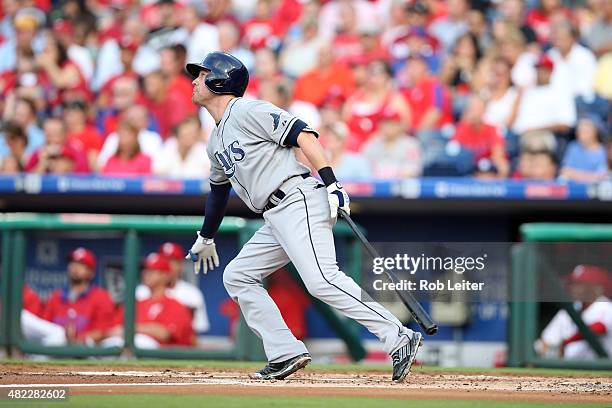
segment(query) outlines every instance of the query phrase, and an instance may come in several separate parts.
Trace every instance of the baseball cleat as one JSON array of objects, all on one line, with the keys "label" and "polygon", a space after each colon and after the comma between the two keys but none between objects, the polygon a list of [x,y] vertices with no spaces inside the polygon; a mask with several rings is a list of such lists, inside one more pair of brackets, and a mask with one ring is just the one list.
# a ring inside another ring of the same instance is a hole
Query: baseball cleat
[{"label": "baseball cleat", "polygon": [[255,379],[271,380],[276,379],[280,380],[284,379],[290,375],[303,368],[312,360],[310,354],[304,353],[285,361],[277,363],[269,363],[261,370],[251,375],[250,378]]},{"label": "baseball cleat", "polygon": [[418,332],[413,332],[413,335],[409,342],[392,353],[393,369],[392,381],[399,382],[403,381],[410,371],[411,366],[416,356],[418,349],[423,344],[422,334]]}]

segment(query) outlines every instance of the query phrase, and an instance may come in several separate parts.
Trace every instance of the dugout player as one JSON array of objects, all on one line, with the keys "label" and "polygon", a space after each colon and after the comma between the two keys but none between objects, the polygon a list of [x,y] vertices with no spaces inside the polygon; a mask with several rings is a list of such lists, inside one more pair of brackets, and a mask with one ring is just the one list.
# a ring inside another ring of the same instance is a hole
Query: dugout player
[{"label": "dugout player", "polygon": [[[393,380],[402,381],[408,373],[423,336],[404,327],[400,321],[377,302],[361,302],[361,289],[355,282],[338,269],[332,232],[339,208],[349,213],[349,198],[329,165],[322,147],[317,139],[318,133],[298,118],[267,102],[242,98],[248,83],[248,71],[238,59],[225,53],[214,52],[207,55],[201,64],[187,63],[186,70],[193,79],[192,101],[206,108],[217,123],[206,146],[211,165],[211,191],[207,198],[204,222],[188,255],[195,264],[195,273],[206,272],[220,264],[213,239],[225,213],[231,187],[252,211],[263,214],[265,223],[244,246],[236,258],[227,265],[223,275],[223,282],[230,296],[238,303],[249,326],[263,341],[268,365],[252,376],[261,379],[282,379],[307,365],[312,359],[304,344],[293,335],[283,320],[278,308],[262,285],[262,279],[291,261],[297,269],[308,291],[313,295],[364,325],[384,343],[384,350],[393,357]],[[316,169],[324,184],[310,176],[308,169],[296,160],[293,148],[299,148]]]},{"label": "dugout player", "polygon": [[92,251],[83,247],[79,247],[70,252],[68,259],[68,268],[69,285],[67,289],[53,291],[45,305],[42,317],[47,320],[57,324],[64,328],[68,342],[93,345],[99,342],[104,336],[111,324],[115,308],[109,293],[105,290],[96,286],[91,283],[95,275],[96,258]]},{"label": "dugout player", "polygon": [[[569,289],[584,322],[599,339],[608,356],[612,356],[612,302],[609,297],[612,290],[612,280],[609,272],[601,267],[590,265],[577,265],[569,276]],[[543,331],[540,339],[536,343],[536,350],[543,355],[549,355],[555,353],[564,358],[571,359],[593,360],[598,357],[588,344],[569,315],[565,310],[559,310]]]},{"label": "dugout player", "polygon": [[[150,253],[143,262],[142,281],[150,291],[150,297],[144,300],[139,300],[136,305],[134,345],[139,348],[156,349],[162,346],[189,346],[194,344],[194,335],[191,323],[191,314],[187,307],[167,295],[167,290],[172,274],[170,265],[167,258],[157,253]],[[104,347],[117,346],[122,347],[124,338],[122,317],[117,325],[109,333],[110,337],[103,341]]]},{"label": "dugout player", "polygon": [[[192,318],[192,324],[194,331],[198,333],[208,331],[210,326],[203,294],[198,287],[184,280],[180,279],[183,268],[185,251],[179,244],[172,242],[165,242],[159,248],[158,253],[168,259],[171,271],[170,271],[168,287],[166,293],[169,297],[174,299],[185,306],[190,310]],[[151,296],[151,290],[144,284],[140,284],[136,289],[136,300],[145,300]]]},{"label": "dugout player", "polygon": [[46,346],[62,346],[66,344],[66,337],[64,328],[61,326],[48,321],[42,318],[44,310],[44,306],[36,292],[26,284],[23,288],[23,306],[20,318],[22,334],[27,341],[37,342]]}]

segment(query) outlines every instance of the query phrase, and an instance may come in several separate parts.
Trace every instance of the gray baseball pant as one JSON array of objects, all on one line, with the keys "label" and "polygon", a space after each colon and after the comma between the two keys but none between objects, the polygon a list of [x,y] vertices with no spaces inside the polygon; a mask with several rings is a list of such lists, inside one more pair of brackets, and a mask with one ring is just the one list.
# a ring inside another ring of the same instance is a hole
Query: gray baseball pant
[{"label": "gray baseball pant", "polygon": [[320,183],[312,177],[305,179],[295,176],[280,187],[286,195],[279,205],[263,213],[265,223],[244,246],[236,258],[227,265],[223,275],[224,286],[231,297],[238,303],[248,325],[262,340],[265,352],[269,362],[281,362],[308,351],[303,343],[294,337],[284,321],[276,305],[262,284],[262,279],[292,261],[310,294],[338,310],[344,315],[361,323],[384,343],[384,349],[388,354],[407,343],[412,334],[393,314],[376,302],[361,302],[361,288],[338,268],[332,232],[332,223],[326,189],[320,188]]}]

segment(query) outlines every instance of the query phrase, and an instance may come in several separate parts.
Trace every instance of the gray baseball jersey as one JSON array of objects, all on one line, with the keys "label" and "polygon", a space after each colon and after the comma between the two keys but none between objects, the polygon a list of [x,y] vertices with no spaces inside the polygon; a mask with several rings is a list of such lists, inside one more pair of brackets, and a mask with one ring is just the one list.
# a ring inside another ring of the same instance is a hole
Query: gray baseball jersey
[{"label": "gray baseball jersey", "polygon": [[[212,168],[210,179],[213,184],[231,183],[236,192],[252,210],[263,213],[265,223],[243,247],[237,257],[228,264],[223,273],[224,286],[231,297],[238,302],[248,325],[261,338],[269,362],[280,362],[306,352],[305,345],[292,334],[285,323],[277,307],[261,283],[264,278],[289,262],[293,263],[309,292],[345,315],[360,322],[382,341],[384,350],[390,353],[407,343],[413,333],[379,303],[361,301],[361,288],[338,268],[332,231],[333,224],[326,189],[314,178],[292,177],[309,171],[297,161],[292,150],[285,144],[295,144],[298,132],[312,131],[306,124],[290,114],[267,102],[237,98],[230,101],[221,120],[209,139],[208,150]],[[263,211],[271,194],[280,187],[286,195],[274,208]]]},{"label": "gray baseball jersey", "polygon": [[[212,184],[223,184],[229,181],[237,194],[251,210],[261,214],[270,196],[287,179],[310,171],[307,167],[298,162],[291,148],[285,146],[286,139],[298,118],[268,102],[237,98],[231,100],[220,121],[209,138],[207,152],[211,162],[211,171],[210,180]],[[315,133],[312,129],[304,129]]]}]

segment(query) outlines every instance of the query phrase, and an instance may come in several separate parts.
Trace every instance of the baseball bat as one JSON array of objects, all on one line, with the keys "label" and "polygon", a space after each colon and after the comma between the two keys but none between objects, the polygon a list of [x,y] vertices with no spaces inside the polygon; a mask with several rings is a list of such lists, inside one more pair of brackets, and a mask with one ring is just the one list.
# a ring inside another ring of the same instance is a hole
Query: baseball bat
[{"label": "baseball bat", "polygon": [[[401,291],[395,288],[395,291],[403,303],[408,309],[415,320],[428,336],[434,335],[438,332],[438,327],[433,321],[429,315],[409,291]],[[359,240],[368,252],[372,258],[380,258],[380,256],[376,250],[362,233],[358,227],[345,210],[338,208],[339,213],[348,224]],[[384,269],[384,272],[393,284],[400,281],[397,276],[391,271]]]}]

